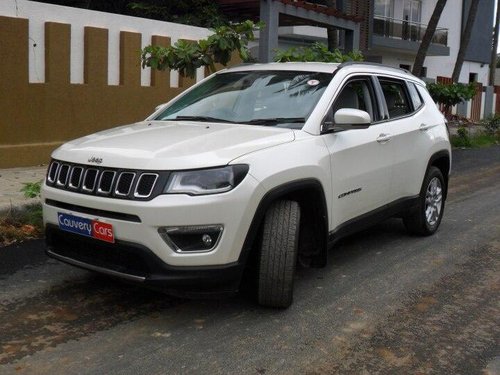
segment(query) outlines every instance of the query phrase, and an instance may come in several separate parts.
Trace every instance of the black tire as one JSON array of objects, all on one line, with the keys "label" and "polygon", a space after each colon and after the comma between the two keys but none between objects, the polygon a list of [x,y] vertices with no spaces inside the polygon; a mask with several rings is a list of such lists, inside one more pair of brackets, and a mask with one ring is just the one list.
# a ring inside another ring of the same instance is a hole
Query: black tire
[{"label": "black tire", "polygon": [[403,217],[403,221],[407,230],[412,234],[427,236],[434,234],[437,230],[440,224],[444,212],[445,202],[445,182],[442,173],[438,168],[431,166],[427,172],[420,191],[418,204],[416,208]]},{"label": "black tire", "polygon": [[290,306],[293,300],[293,291],[294,275],[297,261],[300,220],[300,208],[297,202],[284,200],[273,203],[266,213],[264,220],[259,257],[258,286],[258,303],[264,306],[278,308],[285,308]]}]

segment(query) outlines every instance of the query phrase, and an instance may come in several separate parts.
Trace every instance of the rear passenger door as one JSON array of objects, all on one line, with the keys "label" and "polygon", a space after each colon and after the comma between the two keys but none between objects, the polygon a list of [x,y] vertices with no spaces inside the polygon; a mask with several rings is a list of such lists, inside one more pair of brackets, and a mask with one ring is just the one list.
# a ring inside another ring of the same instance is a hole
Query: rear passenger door
[{"label": "rear passenger door", "polygon": [[400,199],[413,196],[419,193],[422,182],[420,170],[421,166],[419,162],[428,146],[429,138],[425,131],[426,124],[424,110],[424,103],[413,82],[395,78],[378,76],[379,81],[387,107],[389,117],[387,122],[390,127],[392,152],[394,153],[394,157],[391,175],[390,202]]}]

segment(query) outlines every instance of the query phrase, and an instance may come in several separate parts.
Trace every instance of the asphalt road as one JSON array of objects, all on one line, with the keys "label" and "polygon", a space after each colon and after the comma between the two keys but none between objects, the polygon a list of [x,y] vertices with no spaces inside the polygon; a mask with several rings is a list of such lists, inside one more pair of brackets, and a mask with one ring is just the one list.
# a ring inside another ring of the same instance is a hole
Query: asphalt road
[{"label": "asphalt road", "polygon": [[330,253],[329,265],[323,269],[303,269],[298,272],[294,305],[287,310],[281,311],[258,307],[245,295],[218,301],[194,301],[174,298],[125,284],[47,259],[43,253],[43,242],[35,241],[0,249],[0,373],[73,374],[213,374],[393,374],[500,374],[500,147],[477,150],[457,150],[454,154],[454,169],[444,218],[439,231],[433,237],[421,238],[407,235],[400,220],[392,219],[342,241]]}]

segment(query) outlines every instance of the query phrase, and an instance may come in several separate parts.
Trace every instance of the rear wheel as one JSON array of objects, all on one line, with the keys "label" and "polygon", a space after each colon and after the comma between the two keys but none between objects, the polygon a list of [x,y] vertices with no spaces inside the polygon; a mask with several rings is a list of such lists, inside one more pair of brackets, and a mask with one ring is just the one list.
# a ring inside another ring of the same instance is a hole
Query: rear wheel
[{"label": "rear wheel", "polygon": [[432,235],[439,227],[444,211],[444,192],[445,184],[443,176],[440,170],[435,167],[430,167],[425,177],[420,193],[418,205],[416,209],[403,218],[404,223],[407,229],[411,233],[421,235]]},{"label": "rear wheel", "polygon": [[300,221],[300,208],[297,202],[284,200],[274,203],[268,210],[265,216],[263,227],[262,238],[259,255],[258,288],[258,303],[264,306],[280,308],[285,308],[291,305],[293,298],[293,284],[297,258]]}]

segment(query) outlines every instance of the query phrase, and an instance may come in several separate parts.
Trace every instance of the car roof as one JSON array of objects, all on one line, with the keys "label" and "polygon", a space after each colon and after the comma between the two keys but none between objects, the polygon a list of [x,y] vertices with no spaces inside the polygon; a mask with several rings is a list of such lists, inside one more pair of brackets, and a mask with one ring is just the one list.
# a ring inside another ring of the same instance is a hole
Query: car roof
[{"label": "car roof", "polygon": [[346,74],[353,73],[365,73],[389,75],[396,76],[400,78],[413,81],[425,86],[424,82],[406,70],[401,68],[397,68],[382,64],[367,62],[358,62],[350,61],[343,63],[304,62],[267,63],[243,64],[225,69],[219,72],[252,71],[258,70],[261,71],[269,70],[278,71],[302,71],[328,73],[333,73],[340,70],[346,70]]}]

